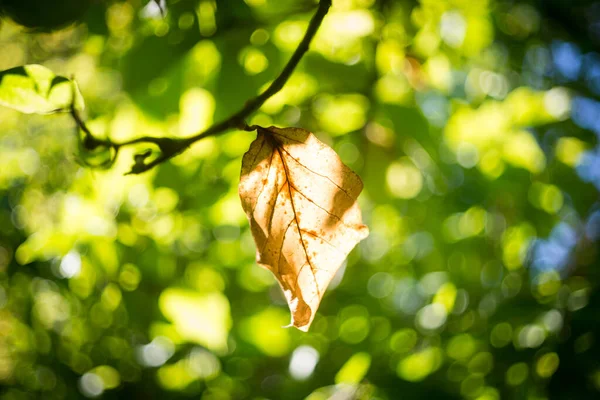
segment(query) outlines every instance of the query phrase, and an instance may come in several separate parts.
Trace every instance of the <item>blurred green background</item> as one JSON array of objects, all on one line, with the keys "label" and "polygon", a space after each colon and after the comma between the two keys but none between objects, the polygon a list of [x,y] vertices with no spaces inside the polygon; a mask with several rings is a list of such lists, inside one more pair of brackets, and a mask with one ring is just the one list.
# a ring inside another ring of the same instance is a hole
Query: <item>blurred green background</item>
[{"label": "blurred green background", "polygon": [[[310,49],[282,91],[267,102],[247,123],[307,128],[332,147],[365,181],[360,207],[372,234],[353,251],[327,292],[309,333],[282,328],[291,319],[282,294],[271,274],[255,265],[255,247],[237,194],[241,157],[256,134],[238,131],[200,141],[183,154],[143,175],[122,175],[131,168],[133,151],[123,151],[113,168],[105,171],[82,168],[74,124],[68,115],[31,116],[0,108],[0,399],[134,398],[139,399],[585,399],[600,398],[600,306],[598,244],[600,237],[600,99],[600,3],[592,1],[408,0],[335,0]],[[164,16],[155,1],[90,1],[82,22],[51,33],[28,29],[4,17],[0,25],[0,70],[31,63],[43,64],[58,74],[76,77],[86,102],[88,127],[96,134],[119,141],[144,135],[187,137],[232,114],[276,77],[301,38],[317,3],[307,0],[163,0]],[[52,2],[58,11],[73,4]]]}]

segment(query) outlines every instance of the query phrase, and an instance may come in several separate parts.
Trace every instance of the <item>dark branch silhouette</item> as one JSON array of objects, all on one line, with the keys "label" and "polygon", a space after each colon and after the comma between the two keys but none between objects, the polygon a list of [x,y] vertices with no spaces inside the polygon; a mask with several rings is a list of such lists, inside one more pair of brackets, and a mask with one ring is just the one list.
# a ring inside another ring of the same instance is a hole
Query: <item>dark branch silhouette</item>
[{"label": "dark branch silhouette", "polygon": [[308,51],[310,44],[331,6],[331,0],[321,0],[317,10],[310,22],[304,36],[288,62],[281,72],[265,91],[253,98],[247,101],[241,109],[226,119],[213,125],[204,131],[187,138],[150,137],[146,136],[122,142],[114,142],[109,139],[96,139],[86,126],[75,107],[71,107],[70,112],[75,122],[84,133],[84,148],[91,151],[99,146],[105,146],[114,150],[113,163],[117,156],[120,148],[141,143],[149,143],[159,147],[160,154],[150,162],[146,163],[146,159],[151,155],[150,151],[135,156],[135,162],[128,174],[138,174],[149,170],[181,153],[194,143],[204,138],[221,134],[232,129],[239,129],[249,131],[255,130],[257,126],[248,126],[244,120],[256,111],[271,97],[280,91],[288,80],[304,55]]}]

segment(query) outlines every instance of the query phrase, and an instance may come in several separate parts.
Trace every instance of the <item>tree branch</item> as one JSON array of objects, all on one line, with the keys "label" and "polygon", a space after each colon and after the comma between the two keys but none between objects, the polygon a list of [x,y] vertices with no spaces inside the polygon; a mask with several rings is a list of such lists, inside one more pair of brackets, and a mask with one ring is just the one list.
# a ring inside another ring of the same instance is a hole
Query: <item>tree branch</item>
[{"label": "tree branch", "polygon": [[280,91],[288,80],[304,55],[308,51],[310,44],[331,6],[331,0],[320,0],[318,8],[310,22],[303,38],[290,59],[281,72],[265,91],[253,98],[247,101],[241,109],[226,119],[213,125],[204,131],[187,138],[159,138],[146,136],[123,142],[113,142],[109,140],[95,139],[77,112],[74,106],[71,107],[71,114],[78,126],[84,133],[84,149],[93,150],[99,146],[106,146],[114,149],[114,159],[118,154],[120,148],[141,143],[148,143],[158,146],[160,154],[154,159],[146,164],[146,160],[150,155],[149,151],[135,156],[135,163],[128,174],[138,174],[149,170],[181,153],[194,143],[206,137],[218,135],[235,128],[250,131],[255,130],[257,126],[248,126],[244,120],[256,111],[271,97]]}]

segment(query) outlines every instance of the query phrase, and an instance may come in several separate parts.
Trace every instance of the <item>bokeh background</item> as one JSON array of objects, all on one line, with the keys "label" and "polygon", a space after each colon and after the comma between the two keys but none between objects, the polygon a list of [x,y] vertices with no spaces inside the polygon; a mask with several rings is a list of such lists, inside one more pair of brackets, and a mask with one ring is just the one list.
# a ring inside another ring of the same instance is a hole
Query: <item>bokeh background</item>
[{"label": "bokeh background", "polygon": [[[587,399],[600,397],[599,313],[600,165],[600,3],[592,1],[408,0],[335,0],[310,49],[282,91],[267,102],[247,123],[307,128],[332,147],[365,181],[360,203],[371,234],[351,254],[327,292],[309,333],[281,327],[289,323],[289,311],[273,277],[254,263],[255,247],[237,194],[241,157],[256,134],[236,131],[200,141],[183,154],[145,174],[123,176],[131,168],[133,151],[123,151],[113,168],[101,170],[80,166],[87,156],[79,150],[74,123],[67,115],[31,116],[0,108],[0,399],[136,398],[153,399]],[[145,135],[181,137],[191,135],[230,115],[275,78],[299,42],[316,5],[312,0],[183,0],[162,2],[164,17],[155,1],[92,1],[81,22],[51,33],[34,31],[5,18],[0,23],[0,70],[35,62],[77,80],[86,101],[88,126],[97,136],[123,140]],[[53,2],[58,12],[70,2]]]}]

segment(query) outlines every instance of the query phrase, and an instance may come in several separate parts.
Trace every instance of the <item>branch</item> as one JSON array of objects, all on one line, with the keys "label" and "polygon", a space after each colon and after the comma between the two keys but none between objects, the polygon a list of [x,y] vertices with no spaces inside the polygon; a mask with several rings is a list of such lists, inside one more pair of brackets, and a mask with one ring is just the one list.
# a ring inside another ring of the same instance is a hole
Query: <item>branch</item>
[{"label": "branch", "polygon": [[310,22],[304,36],[292,56],[279,75],[264,92],[246,102],[243,108],[226,119],[213,125],[206,130],[188,138],[159,138],[146,136],[123,142],[113,142],[94,138],[89,131],[73,106],[71,108],[71,114],[80,129],[84,131],[84,145],[86,149],[92,150],[100,146],[106,146],[114,148],[114,162],[120,148],[141,143],[150,143],[159,147],[160,153],[156,158],[146,164],[145,160],[150,156],[150,152],[145,152],[134,156],[135,162],[129,174],[138,174],[149,170],[181,153],[194,143],[209,136],[215,136],[235,128],[248,131],[256,130],[256,126],[248,126],[244,120],[256,111],[271,97],[280,91],[288,80],[304,55],[308,51],[310,44],[331,6],[331,0],[320,0],[318,8]]}]

